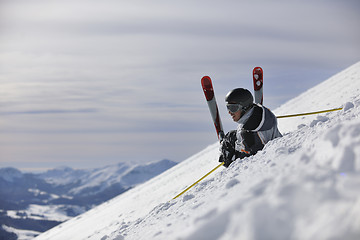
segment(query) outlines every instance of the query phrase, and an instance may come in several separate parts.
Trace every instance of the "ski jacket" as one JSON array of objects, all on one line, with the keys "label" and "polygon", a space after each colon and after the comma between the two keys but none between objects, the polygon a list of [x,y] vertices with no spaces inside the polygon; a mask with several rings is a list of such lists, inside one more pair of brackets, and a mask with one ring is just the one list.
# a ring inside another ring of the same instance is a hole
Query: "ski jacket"
[{"label": "ski jacket", "polygon": [[239,124],[236,133],[235,149],[237,153],[237,157],[243,158],[247,156],[256,154],[259,150],[263,149],[264,145],[270,141],[278,137],[282,137],[282,136],[278,129],[277,124],[277,120],[274,114],[268,109],[262,105],[254,104],[252,108],[243,115],[238,122]]}]

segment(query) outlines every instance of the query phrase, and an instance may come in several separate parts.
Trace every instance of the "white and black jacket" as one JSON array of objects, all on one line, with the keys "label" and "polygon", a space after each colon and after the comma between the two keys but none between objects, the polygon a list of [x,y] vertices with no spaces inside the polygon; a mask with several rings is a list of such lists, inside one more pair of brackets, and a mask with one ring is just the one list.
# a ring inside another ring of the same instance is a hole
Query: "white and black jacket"
[{"label": "white and black jacket", "polygon": [[236,133],[236,137],[237,139],[235,143],[236,157],[242,158],[246,156],[252,155],[263,148],[265,144],[274,139],[282,136],[277,127],[277,120],[275,115],[268,109],[262,105],[254,104],[252,108],[243,115],[238,122],[239,124]]}]

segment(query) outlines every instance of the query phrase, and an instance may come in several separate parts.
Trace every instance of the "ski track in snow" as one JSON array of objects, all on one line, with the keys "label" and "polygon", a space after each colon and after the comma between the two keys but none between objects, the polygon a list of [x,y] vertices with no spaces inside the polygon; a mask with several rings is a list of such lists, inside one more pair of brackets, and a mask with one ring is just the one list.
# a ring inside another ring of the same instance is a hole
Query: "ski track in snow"
[{"label": "ski track in snow", "polygon": [[218,164],[218,143],[212,145],[162,174],[106,203],[39,236],[38,239],[100,239],[104,240],[137,239],[184,239],[188,240],[215,239],[360,239],[360,62],[347,69],[285,104],[274,111],[278,115],[313,111],[343,106],[344,110],[317,115],[279,120],[280,129],[284,136],[268,143],[263,150],[252,156],[235,162],[226,169],[222,167],[175,200],[170,199],[208,172]]}]

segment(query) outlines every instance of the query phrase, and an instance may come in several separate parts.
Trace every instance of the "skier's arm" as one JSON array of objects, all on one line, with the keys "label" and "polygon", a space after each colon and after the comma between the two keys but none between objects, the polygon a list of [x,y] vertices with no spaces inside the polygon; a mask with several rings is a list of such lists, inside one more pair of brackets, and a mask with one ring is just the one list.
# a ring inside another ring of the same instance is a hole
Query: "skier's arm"
[{"label": "skier's arm", "polygon": [[261,140],[257,132],[242,130],[241,133],[241,139],[237,140],[235,148],[237,152],[237,158],[241,158],[256,154],[259,150],[263,149],[264,145]]},{"label": "skier's arm", "polygon": [[224,162],[224,166],[227,167],[236,159],[239,158],[241,159],[255,154],[264,147],[264,145],[261,140],[257,132],[242,130],[238,139],[236,136],[236,131],[234,130],[227,133],[221,143],[220,149],[220,153],[219,161]]},{"label": "skier's arm", "polygon": [[236,130],[234,130],[229,132],[228,132],[222,140],[220,146],[220,153],[219,162],[224,162],[224,166],[227,167],[231,164],[232,161],[236,159],[235,143],[236,139]]}]

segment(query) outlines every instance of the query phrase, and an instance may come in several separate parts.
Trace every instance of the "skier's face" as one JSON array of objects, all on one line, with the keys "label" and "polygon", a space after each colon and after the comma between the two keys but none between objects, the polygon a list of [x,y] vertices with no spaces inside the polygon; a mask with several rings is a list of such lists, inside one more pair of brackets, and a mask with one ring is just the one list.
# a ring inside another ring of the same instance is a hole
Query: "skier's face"
[{"label": "skier's face", "polygon": [[241,114],[241,110],[236,111],[238,112],[233,113],[229,111],[229,113],[231,116],[234,122],[236,122],[240,120]]}]

